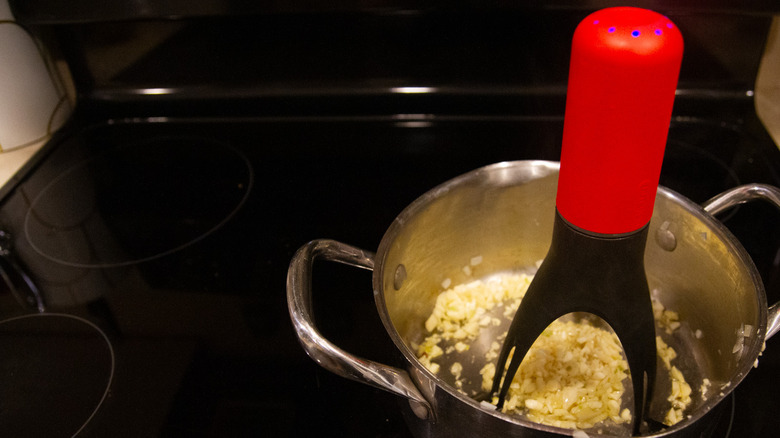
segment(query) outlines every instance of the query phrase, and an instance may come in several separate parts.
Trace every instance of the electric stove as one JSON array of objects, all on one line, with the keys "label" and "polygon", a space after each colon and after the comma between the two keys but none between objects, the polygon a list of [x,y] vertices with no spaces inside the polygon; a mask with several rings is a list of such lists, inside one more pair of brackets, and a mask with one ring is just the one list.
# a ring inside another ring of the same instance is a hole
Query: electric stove
[{"label": "electric stove", "polygon": [[[508,160],[559,159],[570,39],[576,23],[593,10],[574,4],[442,8],[338,3],[325,11],[303,5],[263,7],[218,1],[194,8],[154,5],[111,9],[83,0],[66,9],[45,1],[14,4],[14,12],[71,70],[78,100],[73,118],[0,192],[1,260],[6,289],[0,296],[0,370],[4,387],[0,401],[0,427],[11,436],[152,437],[268,436],[411,437],[394,395],[332,375],[308,358],[295,337],[287,310],[285,280],[292,254],[309,239],[330,238],[374,251],[387,227],[406,205],[434,186],[483,165]],[[705,10],[659,1],[657,9],[679,24],[687,46],[660,183],[699,203],[735,185],[756,182],[780,186],[780,153],[754,113],[752,86],[773,10],[766,1],[738,11],[718,4]],[[338,346],[359,356],[403,367],[403,361],[381,325],[374,303],[370,272],[327,263],[314,268],[316,320],[321,331]],[[780,403],[771,391],[780,376],[780,347],[770,340],[759,364],[726,400],[720,416],[712,422],[713,437],[769,437],[780,425]],[[746,248],[762,274],[770,304],[780,300],[780,213],[772,206],[752,202],[719,216]]]}]

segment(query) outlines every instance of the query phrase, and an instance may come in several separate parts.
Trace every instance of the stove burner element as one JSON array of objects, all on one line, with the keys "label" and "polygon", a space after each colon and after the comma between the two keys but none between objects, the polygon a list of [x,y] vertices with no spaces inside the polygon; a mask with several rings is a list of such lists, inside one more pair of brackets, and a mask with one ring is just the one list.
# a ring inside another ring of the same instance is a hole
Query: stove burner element
[{"label": "stove burner element", "polygon": [[3,382],[3,396],[0,400],[0,428],[6,436],[77,436],[86,428],[103,404],[113,383],[116,361],[114,350],[111,342],[103,330],[91,322],[75,315],[54,313],[20,315],[0,321],[0,373]]},{"label": "stove burner element", "polygon": [[113,267],[130,265],[158,258],[173,253],[201,240],[218,229],[236,214],[247,198],[253,183],[253,173],[251,165],[245,156],[230,146],[216,142],[184,137],[164,137],[137,144],[123,145],[79,163],[59,175],[36,196],[25,218],[24,229],[31,246],[44,257],[61,264],[76,267]]}]

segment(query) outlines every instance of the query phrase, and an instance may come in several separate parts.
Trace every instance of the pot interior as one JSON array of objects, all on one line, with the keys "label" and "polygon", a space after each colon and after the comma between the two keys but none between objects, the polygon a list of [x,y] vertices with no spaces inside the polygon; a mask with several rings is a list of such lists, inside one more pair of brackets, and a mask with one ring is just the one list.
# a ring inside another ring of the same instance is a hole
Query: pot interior
[{"label": "pot interior", "polygon": [[[470,350],[445,360],[436,376],[425,369],[416,357],[416,348],[428,334],[424,325],[445,285],[455,285],[505,272],[532,272],[546,253],[551,239],[557,184],[557,162],[519,161],[488,166],[454,179],[428,192],[403,211],[387,231],[377,254],[374,282],[380,314],[391,336],[416,371],[413,375],[424,375],[439,387],[475,406],[480,406],[455,389],[446,361],[462,363],[466,394],[481,385],[479,370],[485,362],[484,351],[499,333],[482,333]],[[679,354],[673,363],[683,374],[693,390],[691,404],[684,414],[688,417],[673,428],[681,428],[705,414],[736,386],[751,368],[762,347],[766,322],[766,300],[760,279],[749,257],[729,232],[697,206],[674,192],[659,187],[645,255],[646,272],[653,297],[667,309],[678,313],[681,326],[670,335],[659,327],[656,333]],[[668,409],[668,373],[659,365],[658,383],[650,417],[656,418]]]}]

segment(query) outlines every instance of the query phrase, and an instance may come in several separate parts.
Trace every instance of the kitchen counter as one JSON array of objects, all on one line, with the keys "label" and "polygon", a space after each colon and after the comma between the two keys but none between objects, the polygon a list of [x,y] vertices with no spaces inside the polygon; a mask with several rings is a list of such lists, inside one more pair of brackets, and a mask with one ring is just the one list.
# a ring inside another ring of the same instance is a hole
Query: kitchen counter
[{"label": "kitchen counter", "polygon": [[42,141],[35,144],[28,146],[1,153],[0,154],[0,186],[6,185],[27,162],[42,148],[46,141]]}]

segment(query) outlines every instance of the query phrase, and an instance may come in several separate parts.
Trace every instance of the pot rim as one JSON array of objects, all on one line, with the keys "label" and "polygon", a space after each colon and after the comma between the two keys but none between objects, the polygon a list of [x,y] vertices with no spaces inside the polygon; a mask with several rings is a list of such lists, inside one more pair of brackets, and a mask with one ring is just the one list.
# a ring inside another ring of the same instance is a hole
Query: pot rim
[{"label": "pot rim", "polygon": [[[479,402],[459,392],[420,363],[415,354],[406,344],[393,325],[385,302],[382,281],[385,274],[385,259],[397,236],[406,223],[424,209],[432,202],[458,187],[487,178],[495,178],[498,185],[511,185],[525,182],[557,173],[559,169],[559,162],[540,160],[520,160],[499,162],[481,167],[455,177],[427,191],[412,202],[395,218],[381,239],[376,255],[372,281],[375,299],[381,321],[393,342],[413,369],[412,376],[421,375],[434,383],[437,388],[483,412],[517,425],[551,433],[570,435],[572,430],[538,423],[494,410],[484,409]],[[697,421],[719,404],[744,378],[753,367],[763,348],[767,324],[767,300],[763,283],[759,273],[748,253],[732,233],[721,223],[700,206],[679,193],[659,185],[656,195],[666,197],[694,216],[722,238],[728,249],[745,266],[754,285],[758,317],[756,336],[751,337],[745,356],[738,365],[730,380],[728,386],[709,398],[694,412],[678,423],[648,437],[662,437],[670,435]],[[523,179],[508,171],[522,167],[529,168],[528,176]],[[432,392],[421,389],[435,410]]]}]

